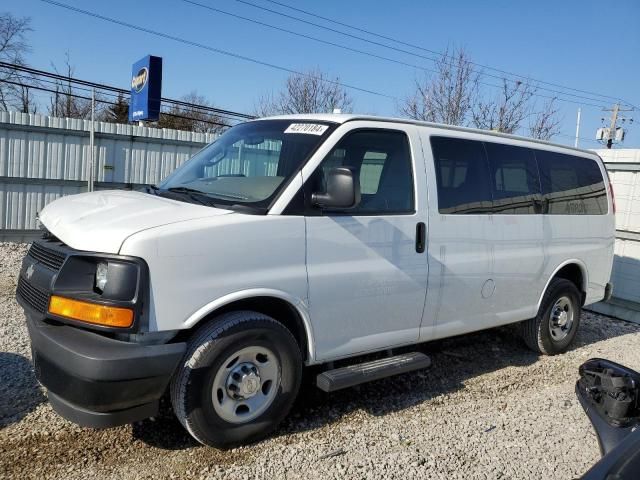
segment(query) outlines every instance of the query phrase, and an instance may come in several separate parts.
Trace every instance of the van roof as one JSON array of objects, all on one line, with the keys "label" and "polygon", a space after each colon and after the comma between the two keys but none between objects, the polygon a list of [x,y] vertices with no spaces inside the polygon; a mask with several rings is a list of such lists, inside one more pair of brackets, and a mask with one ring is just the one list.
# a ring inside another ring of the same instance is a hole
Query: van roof
[{"label": "van roof", "polygon": [[329,122],[341,124],[351,121],[361,120],[409,124],[453,131],[458,131],[484,135],[530,142],[579,152],[588,154],[592,156],[598,156],[594,151],[585,149],[577,148],[571,146],[558,144],[551,142],[522,136],[474,128],[435,123],[404,118],[388,117],[370,115],[350,114],[294,114],[273,116],[261,118],[256,120],[278,119],[285,120],[295,120]]}]

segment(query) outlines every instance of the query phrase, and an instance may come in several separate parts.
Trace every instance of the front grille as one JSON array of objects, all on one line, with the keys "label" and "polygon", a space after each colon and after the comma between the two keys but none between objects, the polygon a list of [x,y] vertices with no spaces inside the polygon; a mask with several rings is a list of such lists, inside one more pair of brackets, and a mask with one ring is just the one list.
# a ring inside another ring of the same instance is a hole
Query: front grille
[{"label": "front grille", "polygon": [[45,266],[53,270],[58,271],[61,267],[66,257],[65,253],[48,248],[38,242],[34,242],[31,246],[27,254]]},{"label": "front grille", "polygon": [[17,293],[25,302],[40,313],[44,313],[47,311],[49,302],[49,293],[31,284],[21,276],[18,282]]}]

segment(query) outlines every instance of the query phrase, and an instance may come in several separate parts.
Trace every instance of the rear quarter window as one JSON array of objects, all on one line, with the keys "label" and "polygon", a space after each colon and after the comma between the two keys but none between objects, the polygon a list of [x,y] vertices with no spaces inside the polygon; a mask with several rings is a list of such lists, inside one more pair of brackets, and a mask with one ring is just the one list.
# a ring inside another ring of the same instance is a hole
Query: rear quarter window
[{"label": "rear quarter window", "polygon": [[597,161],[588,158],[554,152],[536,150],[536,156],[540,171],[542,191],[547,207],[547,214],[574,215],[603,215],[608,213],[608,207],[606,185]]}]

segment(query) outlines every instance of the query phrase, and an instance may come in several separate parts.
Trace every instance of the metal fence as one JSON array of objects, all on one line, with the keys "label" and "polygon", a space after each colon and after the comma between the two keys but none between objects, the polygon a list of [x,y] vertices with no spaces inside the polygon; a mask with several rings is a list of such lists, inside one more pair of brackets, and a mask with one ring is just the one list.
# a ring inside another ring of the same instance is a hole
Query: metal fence
[{"label": "metal fence", "polygon": [[597,152],[604,160],[615,192],[616,208],[616,235],[615,254],[611,279],[614,286],[614,297],[610,302],[597,304],[591,308],[597,311],[640,323],[640,149],[597,150]]},{"label": "metal fence", "polygon": [[[36,213],[48,203],[62,196],[87,191],[91,168],[90,132],[91,122],[86,120],[59,118],[13,112],[0,112],[0,240],[17,239],[30,235],[36,227]],[[94,188],[139,188],[144,185],[158,183],[178,166],[215,138],[214,134],[197,133],[101,122],[95,122],[95,144],[94,151],[95,171]]]}]

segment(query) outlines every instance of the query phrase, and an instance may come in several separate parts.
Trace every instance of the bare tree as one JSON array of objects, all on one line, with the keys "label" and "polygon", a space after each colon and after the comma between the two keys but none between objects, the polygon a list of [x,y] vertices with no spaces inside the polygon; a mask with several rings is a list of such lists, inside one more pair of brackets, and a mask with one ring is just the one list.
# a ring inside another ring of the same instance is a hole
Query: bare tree
[{"label": "bare tree", "polygon": [[478,83],[480,72],[475,71],[468,54],[464,48],[455,49],[450,53],[448,48],[435,63],[435,74],[431,75],[425,74],[424,78],[415,80],[415,91],[409,96],[405,98],[399,108],[401,114],[413,119],[456,125],[464,125],[468,123],[470,111],[478,92]]},{"label": "bare tree", "polygon": [[521,127],[523,122],[530,114],[530,101],[535,94],[536,90],[529,82],[525,82],[517,81],[512,83],[503,78],[502,86],[498,95],[487,100],[480,98],[472,109],[472,122],[475,127],[507,133],[514,133]]},{"label": "bare tree", "polygon": [[[51,99],[49,109],[49,115],[68,118],[89,118],[91,114],[91,107],[90,93],[85,90],[79,90],[74,87],[73,79],[75,72],[75,67],[72,65],[69,53],[66,52],[65,57],[64,72],[61,74],[55,64],[52,65],[56,73],[65,77],[65,80],[56,80],[56,92]],[[100,109],[101,102],[96,102],[96,110]],[[96,112],[97,116],[101,112]]]},{"label": "bare tree", "polygon": [[557,116],[559,111],[555,104],[555,97],[542,106],[541,110],[532,114],[532,118],[529,125],[529,137],[545,140],[549,140],[551,139],[560,132],[560,118]]},{"label": "bare tree", "polygon": [[[27,88],[37,83],[32,75],[14,70],[9,67],[1,67],[0,72],[0,108],[4,110],[15,109],[27,113],[34,113],[37,108],[36,100],[33,94],[33,89]],[[18,18],[9,13],[1,13],[0,18],[0,61],[16,65],[25,65],[25,55],[31,50],[26,38],[28,33],[32,31],[30,26],[31,20],[27,17]]]},{"label": "bare tree", "polygon": [[288,77],[282,91],[277,94],[270,94],[264,95],[258,99],[255,110],[257,116],[265,116],[277,114],[328,113],[338,109],[346,113],[351,112],[353,108],[353,100],[344,87],[339,84],[340,78],[331,79],[328,75],[317,68],[300,74],[293,74]]},{"label": "bare tree", "polygon": [[35,88],[41,84],[33,75],[29,74],[22,78],[20,85],[15,85],[12,87],[13,105],[16,110],[22,113],[29,113],[33,114],[38,113],[39,107],[38,101],[34,94]]},{"label": "bare tree", "polygon": [[226,126],[223,118],[216,114],[199,107],[212,107],[213,105],[203,96],[194,91],[180,98],[180,101],[190,105],[173,104],[165,114],[161,113],[158,123],[158,127],[163,128],[168,128],[198,132],[213,133],[220,132]]}]

